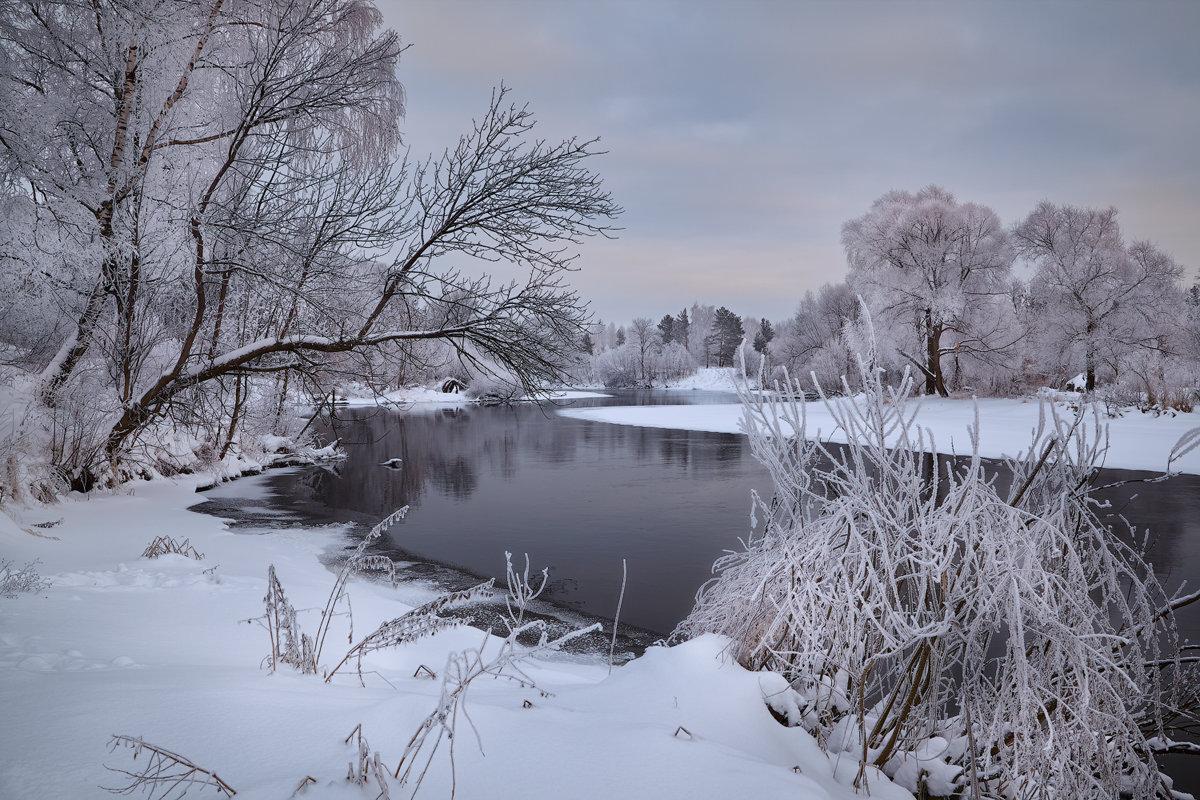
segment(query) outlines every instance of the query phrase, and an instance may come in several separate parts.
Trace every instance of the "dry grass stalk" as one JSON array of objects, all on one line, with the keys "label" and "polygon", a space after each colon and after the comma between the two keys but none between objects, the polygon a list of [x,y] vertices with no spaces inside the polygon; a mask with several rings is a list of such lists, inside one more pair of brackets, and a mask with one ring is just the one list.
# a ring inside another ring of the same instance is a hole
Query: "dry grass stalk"
[{"label": "dry grass stalk", "polygon": [[176,800],[183,797],[192,789],[214,788],[220,795],[231,798],[238,793],[214,772],[200,767],[183,756],[161,747],[144,742],[140,737],[114,735],[109,744],[110,753],[121,747],[132,749],[134,761],[144,753],[147,757],[145,767],[136,771],[105,767],[111,771],[127,776],[131,780],[127,786],[113,788],[101,787],[114,794],[131,794],[137,791],[144,791],[154,800]]},{"label": "dry grass stalk", "polygon": [[390,800],[388,777],[388,771],[382,762],[378,752],[372,753],[366,739],[362,733],[362,726],[360,722],[345,739],[345,743],[349,744],[351,739],[356,739],[357,755],[356,760],[349,763],[347,777],[347,781],[364,787],[373,780],[380,790],[376,796],[375,800]]},{"label": "dry grass stalk", "polygon": [[168,554],[177,554],[202,561],[205,556],[190,545],[190,540],[186,538],[180,541],[166,535],[162,535],[151,541],[140,556],[144,558],[156,558]]},{"label": "dry grass stalk", "polygon": [[268,632],[271,644],[270,663],[271,671],[275,671],[280,663],[288,664],[299,669],[304,673],[316,673],[316,662],[311,639],[300,631],[294,607],[288,600],[276,575],[274,565],[270,565],[268,572],[268,592],[265,598],[266,612],[263,622]]},{"label": "dry grass stalk", "polygon": [[403,645],[434,634],[441,630],[463,624],[463,620],[443,618],[439,616],[441,612],[455,606],[492,597],[494,579],[468,589],[443,595],[396,618],[386,622],[350,649],[343,658],[325,677],[327,683],[351,658],[355,659],[360,680],[362,680],[361,661],[363,656],[382,649]]}]

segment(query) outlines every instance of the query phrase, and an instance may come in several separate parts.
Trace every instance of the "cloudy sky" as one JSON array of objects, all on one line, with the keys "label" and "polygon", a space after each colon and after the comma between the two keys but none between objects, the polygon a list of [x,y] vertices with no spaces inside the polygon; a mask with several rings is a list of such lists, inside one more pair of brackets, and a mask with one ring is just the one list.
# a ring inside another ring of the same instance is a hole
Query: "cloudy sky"
[{"label": "cloudy sky", "polygon": [[599,137],[607,154],[593,163],[624,210],[619,240],[587,242],[573,283],[602,319],[658,318],[697,301],[728,306],[740,314],[784,319],[805,291],[845,276],[839,229],[886,191],[941,184],[962,199],[992,206],[1007,224],[1019,220],[1039,201],[1118,207],[1126,237],[1150,239],[1175,256],[1195,279],[1200,257],[1200,1],[1130,2],[846,2],[670,0],[379,0],[387,21],[411,47],[402,58],[401,75],[408,94],[406,137],[415,154],[443,148],[486,108],[492,87],[503,81],[535,111],[544,138]]}]

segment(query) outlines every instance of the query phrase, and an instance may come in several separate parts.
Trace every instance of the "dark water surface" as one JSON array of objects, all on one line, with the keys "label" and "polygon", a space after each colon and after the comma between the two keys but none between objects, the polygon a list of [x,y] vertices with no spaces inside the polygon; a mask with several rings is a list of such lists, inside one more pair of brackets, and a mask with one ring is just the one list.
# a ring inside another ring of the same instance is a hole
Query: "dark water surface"
[{"label": "dark water surface", "polygon": [[[412,506],[406,521],[387,532],[386,547],[398,558],[427,559],[481,576],[503,579],[505,550],[522,561],[527,552],[534,569],[550,567],[549,600],[590,615],[613,617],[620,593],[623,557],[629,570],[620,621],[665,636],[690,609],[696,589],[710,576],[712,561],[749,531],[750,488],[767,489],[765,472],[751,458],[742,436],[628,427],[565,418],[554,413],[557,407],[735,401],[734,396],[711,391],[617,391],[614,397],[538,405],[526,403],[492,407],[418,408],[402,413],[372,409],[343,409],[331,423],[331,435],[340,437],[349,457],[335,469],[310,469],[269,479],[280,498],[302,501],[306,514],[320,521],[359,519],[370,522],[405,504]],[[396,471],[379,465],[394,456],[403,459],[403,467]]]}]

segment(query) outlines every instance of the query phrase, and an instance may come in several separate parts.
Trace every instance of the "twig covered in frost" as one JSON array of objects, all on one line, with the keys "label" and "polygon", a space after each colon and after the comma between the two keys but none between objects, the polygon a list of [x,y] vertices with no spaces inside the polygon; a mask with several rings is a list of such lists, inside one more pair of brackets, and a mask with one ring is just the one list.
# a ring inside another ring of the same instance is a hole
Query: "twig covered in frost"
[{"label": "twig covered in frost", "polygon": [[626,559],[622,558],[622,583],[615,616],[614,618],[612,635],[610,644],[609,663],[609,674],[611,675],[617,635],[617,630],[626,587],[627,573],[627,566]]},{"label": "twig covered in frost", "polygon": [[[306,673],[317,674],[325,640],[334,617],[342,615],[350,616],[349,598],[346,592],[346,584],[353,575],[367,571],[380,571],[386,573],[394,585],[396,580],[394,563],[386,556],[365,554],[366,547],[378,540],[387,528],[403,519],[408,510],[407,505],[391,514],[371,529],[341,566],[322,612],[316,634],[311,637],[301,631],[295,609],[288,600],[272,563],[268,571],[268,592],[264,599],[265,615],[252,621],[257,621],[267,629],[271,644],[269,659],[272,672],[282,663],[289,664]],[[353,643],[352,623],[347,641]],[[344,605],[347,611],[337,610]]]},{"label": "twig covered in frost", "polygon": [[[465,709],[466,692],[476,679],[487,676],[515,681],[521,688],[535,688],[537,684],[520,668],[523,661],[560,649],[570,641],[601,629],[599,622],[550,640],[545,620],[523,621],[526,604],[540,594],[546,583],[547,572],[543,569],[543,580],[535,590],[529,582],[528,557],[525,570],[519,574],[512,568],[510,553],[505,553],[510,591],[507,599],[509,631],[494,654],[485,654],[492,635],[487,634],[481,647],[449,654],[443,674],[441,691],[437,706],[419,725],[406,747],[394,774],[402,786],[412,783],[414,797],[419,788],[443,739],[450,742],[451,798],[455,792],[454,746],[459,713],[474,727]],[[536,643],[530,646],[520,644],[519,639],[536,634]]]},{"label": "twig covered in frost", "polygon": [[[318,664],[333,617],[339,615],[337,609],[344,604],[348,606],[349,601],[346,592],[346,584],[353,575],[367,571],[381,571],[387,574],[389,580],[395,585],[395,567],[390,558],[380,555],[366,555],[366,548],[377,541],[388,528],[403,520],[409,510],[409,506],[405,506],[393,512],[377,524],[366,534],[340,568],[324,608],[313,640],[314,646],[314,664]],[[348,641],[353,642],[352,627]]]},{"label": "twig covered in frost", "polygon": [[451,627],[464,624],[463,620],[440,617],[442,611],[467,603],[490,598],[493,593],[494,578],[476,586],[461,591],[445,594],[394,619],[386,622],[351,648],[342,659],[325,677],[326,684],[352,658],[356,660],[357,670],[361,681],[361,660],[363,656],[376,651],[409,643]]},{"label": "twig covered in frost", "polygon": [[123,735],[114,735],[109,743],[110,753],[121,747],[130,749],[134,760],[146,755],[145,766],[139,770],[128,770],[105,767],[111,771],[126,776],[131,780],[127,786],[113,788],[101,787],[114,794],[131,794],[137,791],[144,791],[154,800],[176,800],[183,797],[192,789],[214,788],[219,795],[231,798],[238,793],[214,772],[198,766],[185,757],[161,747],[144,742],[141,738]]},{"label": "twig covered in frost", "polygon": [[269,634],[271,649],[269,658],[271,671],[275,671],[279,664],[288,664],[306,673],[314,673],[316,669],[316,660],[311,639],[300,630],[295,609],[287,598],[272,563],[268,570],[268,592],[264,600],[266,608],[265,617],[261,619]]},{"label": "twig covered in frost", "polygon": [[843,448],[807,440],[802,388],[786,379],[776,399],[741,391],[752,454],[769,469],[775,490],[770,502],[754,496],[755,513],[765,516],[762,532],[742,551],[724,556],[675,638],[712,631],[729,635],[742,665],[783,673],[796,692],[801,721],[828,748],[880,768],[908,789],[938,795],[1070,799],[1103,796],[1170,797],[1147,741],[1181,719],[1195,722],[1195,683],[1164,680],[1164,671],[1180,669],[1172,604],[1153,573],[1137,552],[1100,521],[1087,487],[1107,440],[1096,416],[1065,419],[1044,408],[1025,457],[1009,461],[1010,488],[1002,492],[978,455],[978,418],[970,433],[972,450],[967,458],[940,463],[930,436],[916,425],[910,376],[893,389],[860,362],[861,398],[833,399],[816,386],[823,403],[850,443]]},{"label": "twig covered in frost", "polygon": [[505,621],[510,633],[523,625],[528,604],[543,592],[548,582],[548,568],[542,568],[540,582],[535,588],[530,579],[530,562],[528,554],[524,555],[526,563],[523,572],[518,573],[512,562],[511,553],[505,551],[506,567],[506,580],[508,591],[505,596],[506,616]]}]

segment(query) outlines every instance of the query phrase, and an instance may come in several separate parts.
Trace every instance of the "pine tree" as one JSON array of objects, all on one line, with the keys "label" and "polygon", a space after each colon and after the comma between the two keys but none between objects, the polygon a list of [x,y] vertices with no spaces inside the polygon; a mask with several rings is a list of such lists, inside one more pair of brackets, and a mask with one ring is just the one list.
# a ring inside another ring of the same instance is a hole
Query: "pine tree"
[{"label": "pine tree", "polygon": [[766,352],[767,347],[774,337],[775,333],[769,319],[762,318],[760,324],[760,328],[753,341],[753,347],[755,351],[761,354]]},{"label": "pine tree", "polygon": [[662,343],[664,346],[669,344],[675,340],[675,318],[668,314],[664,316],[657,326],[661,334]]},{"label": "pine tree", "polygon": [[711,333],[706,340],[717,359],[717,367],[729,366],[733,364],[734,355],[744,336],[744,331],[740,317],[727,308],[723,306],[716,310]]},{"label": "pine tree", "polygon": [[674,320],[673,329],[673,340],[679,342],[686,350],[688,347],[688,339],[690,324],[688,313],[686,308],[681,310]]}]

